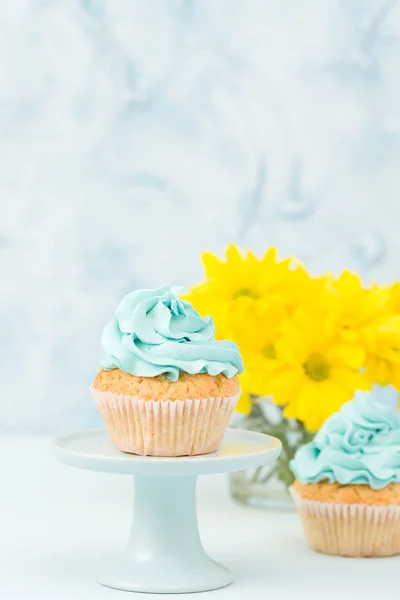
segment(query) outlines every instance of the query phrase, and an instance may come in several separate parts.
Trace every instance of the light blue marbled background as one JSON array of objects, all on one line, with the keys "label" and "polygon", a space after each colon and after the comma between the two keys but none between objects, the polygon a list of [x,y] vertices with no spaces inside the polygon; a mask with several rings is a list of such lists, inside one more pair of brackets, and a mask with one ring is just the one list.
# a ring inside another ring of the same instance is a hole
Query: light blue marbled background
[{"label": "light blue marbled background", "polygon": [[400,5],[393,1],[363,0],[244,1],[236,0],[14,0],[0,5],[0,193],[3,217],[0,226],[0,254],[2,267],[0,427],[34,429],[79,427],[97,423],[97,415],[87,392],[101,354],[99,339],[102,328],[123,293],[135,287],[174,283],[190,284],[201,276],[198,254],[204,247],[220,251],[231,239],[258,251],[277,243],[283,254],[296,253],[316,272],[348,266],[361,270],[365,277],[387,281],[399,276],[400,90]]}]

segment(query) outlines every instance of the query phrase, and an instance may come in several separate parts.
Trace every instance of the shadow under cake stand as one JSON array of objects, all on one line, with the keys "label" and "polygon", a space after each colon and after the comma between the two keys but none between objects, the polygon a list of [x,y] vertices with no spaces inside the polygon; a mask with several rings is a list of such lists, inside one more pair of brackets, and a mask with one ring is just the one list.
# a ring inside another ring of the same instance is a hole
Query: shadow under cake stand
[{"label": "shadow under cake stand", "polygon": [[178,458],[146,457],[120,452],[113,446],[104,430],[83,431],[58,437],[54,442],[53,448],[56,458],[67,464],[89,470],[120,474],[135,475],[135,495],[132,528],[129,543],[123,555],[102,571],[98,578],[99,583],[112,588],[129,591],[156,593],[174,593],[197,592],[216,589],[229,585],[232,581],[232,575],[228,569],[212,560],[205,552],[200,540],[197,522],[195,489],[197,476],[234,471],[269,465],[278,457],[281,447],[279,440],[260,433],[229,428],[225,435],[219,451],[213,454]]}]

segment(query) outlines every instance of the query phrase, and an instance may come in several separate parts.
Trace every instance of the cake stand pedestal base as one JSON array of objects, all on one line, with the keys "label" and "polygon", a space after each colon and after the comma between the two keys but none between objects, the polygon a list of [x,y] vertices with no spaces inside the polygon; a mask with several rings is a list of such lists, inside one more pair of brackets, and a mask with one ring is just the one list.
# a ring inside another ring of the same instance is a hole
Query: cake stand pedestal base
[{"label": "cake stand pedestal base", "polygon": [[98,578],[99,583],[109,587],[129,591],[159,593],[180,593],[212,590],[227,586],[232,582],[232,576],[229,570],[212,560],[205,552],[201,543],[198,530],[195,498],[196,478],[192,476],[158,477],[149,477],[137,476],[135,480],[135,496],[133,520],[131,534],[127,549],[121,558],[104,570]]},{"label": "cake stand pedestal base", "polygon": [[179,593],[209,591],[229,585],[232,581],[232,576],[228,569],[212,560],[204,550],[199,537],[196,510],[196,479],[198,475],[228,472],[271,464],[279,455],[281,447],[279,440],[260,433],[232,429],[227,431],[219,451],[214,454],[179,458],[137,456],[120,452],[111,444],[105,431],[87,431],[61,436],[54,441],[53,450],[58,459],[70,465],[96,471],[135,475],[135,495],[132,527],[128,546],[122,556],[104,567],[98,577],[99,584],[126,591],[156,593]]}]

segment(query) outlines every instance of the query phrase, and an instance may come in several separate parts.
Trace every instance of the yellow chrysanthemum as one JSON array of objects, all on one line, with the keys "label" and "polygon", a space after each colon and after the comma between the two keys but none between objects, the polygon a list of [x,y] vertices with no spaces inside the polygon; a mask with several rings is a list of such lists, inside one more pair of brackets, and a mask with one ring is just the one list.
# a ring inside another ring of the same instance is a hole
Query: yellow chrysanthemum
[{"label": "yellow chrysanthemum", "polygon": [[299,263],[291,279],[291,287],[286,289],[286,305],[289,310],[288,315],[292,314],[294,310],[300,307],[317,313],[325,314],[333,308],[335,301],[331,293],[328,293],[328,288],[330,284],[330,278],[326,275],[318,277],[311,277],[303,266]]},{"label": "yellow chrysanthemum", "polygon": [[398,389],[400,389],[400,314],[388,317],[384,317],[375,323],[367,330],[366,335],[367,346],[368,350],[366,362],[366,373],[368,380],[372,383],[377,383],[381,385],[393,384]]},{"label": "yellow chrysanthemum", "polygon": [[203,252],[202,257],[206,277],[205,281],[193,287],[183,298],[191,302],[202,316],[212,314],[219,339],[226,338],[229,334],[228,316],[243,299],[248,299],[248,306],[255,304],[260,300],[267,299],[270,303],[274,301],[289,309],[301,303],[303,298],[314,299],[320,297],[316,292],[316,287],[321,290],[321,286],[311,279],[305,269],[290,258],[280,261],[277,257],[277,252],[275,248],[269,248],[262,258],[257,258],[250,250],[243,253],[232,243],[225,251],[225,259],[220,259],[215,255],[209,252]]},{"label": "yellow chrysanthemum", "polygon": [[268,382],[272,372],[277,369],[276,352],[276,344],[280,336],[279,327],[286,314],[283,304],[272,303],[266,298],[253,302],[250,298],[242,297],[237,300],[229,312],[227,319],[227,325],[230,337],[239,345],[244,361],[248,383],[247,387],[252,394],[262,396],[268,393]]},{"label": "yellow chrysanthemum", "polygon": [[297,311],[293,320],[284,322],[281,328],[282,337],[276,344],[277,361],[280,367],[270,380],[268,388],[275,402],[285,407],[284,411],[285,417],[299,419],[310,432],[315,432],[330,415],[339,409],[342,404],[351,398],[355,389],[366,389],[366,382],[361,372],[365,358],[363,350],[356,344],[344,341],[338,336],[330,321],[304,311]]},{"label": "yellow chrysanthemum", "polygon": [[330,279],[330,288],[333,295],[334,301],[331,305],[331,310],[329,318],[336,321],[336,325],[338,332],[344,341],[357,343],[361,349],[365,346],[362,338],[364,329],[370,325],[373,320],[377,319],[386,308],[388,302],[389,294],[387,289],[376,286],[369,288],[364,288],[358,276],[350,271],[345,271],[336,279]]},{"label": "yellow chrysanthemum", "polygon": [[205,282],[194,288],[185,297],[191,301],[194,294],[196,300],[205,300],[204,291],[207,290],[206,294],[211,302],[221,307],[241,297],[246,297],[256,300],[267,295],[276,294],[282,295],[285,288],[290,282],[296,270],[293,266],[293,259],[289,258],[278,262],[276,248],[269,248],[263,257],[259,259],[251,251],[247,251],[242,255],[236,245],[232,244],[225,250],[226,260],[221,260],[215,255],[206,251],[202,255],[206,278]]},{"label": "yellow chrysanthemum", "polygon": [[258,258],[250,251],[242,252],[231,243],[222,259],[208,252],[203,253],[205,280],[191,289],[185,296],[203,316],[209,315],[213,317],[219,339],[231,339],[239,345],[244,361],[246,372],[240,376],[243,393],[238,405],[238,410],[247,414],[251,408],[251,395],[273,395],[275,402],[283,406],[286,417],[300,419],[312,433],[358,389],[365,389],[371,382],[392,383],[400,387],[400,359],[397,363],[398,333],[399,323],[392,320],[393,314],[400,316],[400,283],[383,289],[376,286],[364,289],[357,275],[347,271],[335,279],[329,275],[317,278],[310,276],[302,265],[292,259],[278,260],[275,248],[269,248],[263,257]]}]

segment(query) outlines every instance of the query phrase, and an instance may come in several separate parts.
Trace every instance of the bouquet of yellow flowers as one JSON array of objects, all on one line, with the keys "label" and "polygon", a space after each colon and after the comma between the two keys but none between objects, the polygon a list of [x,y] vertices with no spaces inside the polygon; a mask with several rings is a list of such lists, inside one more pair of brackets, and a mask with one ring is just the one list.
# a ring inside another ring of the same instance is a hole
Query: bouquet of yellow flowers
[{"label": "bouquet of yellow flowers", "polygon": [[[193,304],[202,315],[212,315],[215,323],[217,339],[233,339],[240,348],[246,369],[241,378],[242,396],[238,405],[238,411],[257,417],[261,415],[259,404],[261,398],[271,398],[272,403],[281,407],[284,427],[300,432],[301,441],[308,440],[331,414],[337,411],[343,403],[352,398],[355,389],[368,390],[374,383],[384,385],[391,384],[400,390],[400,283],[385,287],[376,285],[364,286],[357,275],[346,270],[337,278],[328,273],[320,277],[312,277],[300,262],[292,258],[278,260],[276,248],[269,248],[261,259],[250,251],[242,252],[231,243],[223,260],[208,251],[202,254],[205,271],[205,280],[192,288],[185,297]],[[275,432],[271,423],[268,428],[265,420],[263,431]],[[291,483],[290,473],[282,473],[280,477]],[[286,441],[286,435],[280,435],[282,442]]]}]

